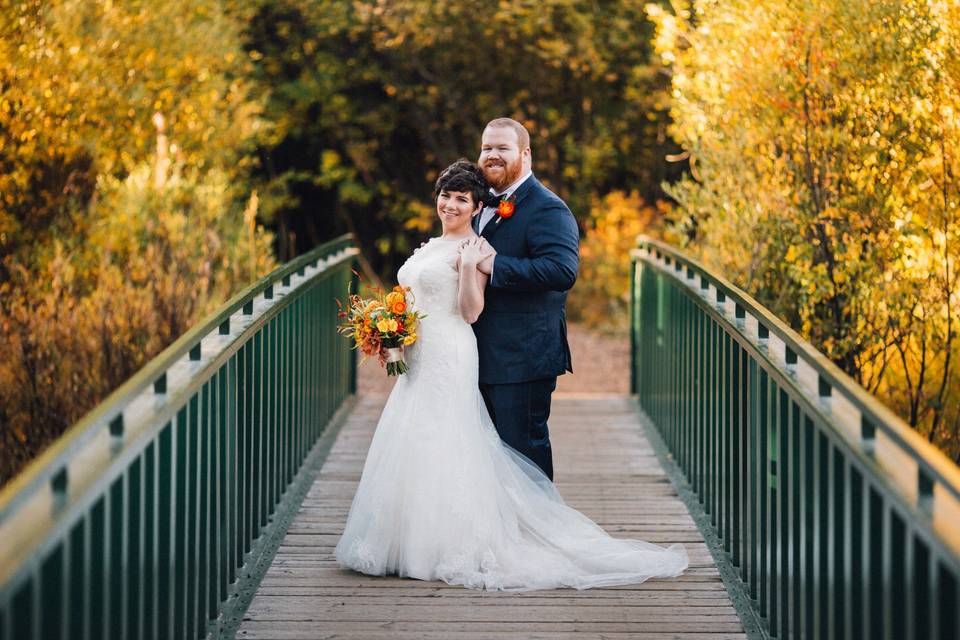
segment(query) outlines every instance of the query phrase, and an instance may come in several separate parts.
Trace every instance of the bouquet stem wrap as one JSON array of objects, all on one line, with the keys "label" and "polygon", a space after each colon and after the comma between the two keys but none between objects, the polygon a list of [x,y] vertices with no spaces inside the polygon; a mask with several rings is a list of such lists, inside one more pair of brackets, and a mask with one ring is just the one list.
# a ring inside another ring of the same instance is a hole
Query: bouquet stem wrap
[{"label": "bouquet stem wrap", "polygon": [[402,347],[385,348],[385,358],[387,374],[390,376],[394,376],[402,374],[406,372],[407,368],[403,358],[403,351]]}]

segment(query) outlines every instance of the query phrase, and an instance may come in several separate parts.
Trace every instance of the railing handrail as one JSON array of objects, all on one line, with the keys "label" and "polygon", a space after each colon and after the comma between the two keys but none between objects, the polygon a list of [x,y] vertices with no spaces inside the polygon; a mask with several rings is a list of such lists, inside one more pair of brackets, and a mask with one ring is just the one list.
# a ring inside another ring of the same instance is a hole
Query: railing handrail
[{"label": "railing handrail", "polygon": [[33,460],[0,491],[0,524],[16,513],[19,506],[52,481],[57,474],[68,465],[71,458],[104,429],[108,428],[112,420],[121,415],[128,404],[166,373],[175,363],[200,345],[203,338],[228,321],[231,316],[269,288],[327,254],[331,254],[352,244],[352,234],[345,234],[313,249],[276,269],[242,290],[204,318],[147,363],[136,373],[56,439],[52,444]]},{"label": "railing handrail", "polygon": [[635,258],[645,257],[641,249],[648,247],[695,271],[754,317],[817,373],[830,387],[843,395],[873,427],[880,430],[922,469],[929,479],[936,482],[958,500],[960,500],[960,468],[941,451],[923,438],[900,417],[873,396],[795,331],[743,290],[709,268],[666,243],[641,234],[637,239],[638,249],[631,251]]}]

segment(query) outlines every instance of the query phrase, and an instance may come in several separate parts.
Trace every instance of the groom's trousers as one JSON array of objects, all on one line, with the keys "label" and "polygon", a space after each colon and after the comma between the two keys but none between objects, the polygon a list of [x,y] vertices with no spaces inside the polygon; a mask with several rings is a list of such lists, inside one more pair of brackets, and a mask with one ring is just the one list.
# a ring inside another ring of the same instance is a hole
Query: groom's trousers
[{"label": "groom's trousers", "polygon": [[532,381],[507,384],[480,384],[480,391],[501,439],[536,464],[552,481],[553,475],[552,454],[547,423],[550,414],[551,396],[556,387],[556,377]]}]

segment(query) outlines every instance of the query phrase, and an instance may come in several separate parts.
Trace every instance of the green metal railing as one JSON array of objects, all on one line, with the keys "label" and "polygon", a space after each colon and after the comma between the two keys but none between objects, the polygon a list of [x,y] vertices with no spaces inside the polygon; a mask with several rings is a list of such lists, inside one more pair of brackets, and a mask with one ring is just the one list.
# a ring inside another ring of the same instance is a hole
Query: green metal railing
[{"label": "green metal railing", "polygon": [[960,469],[783,323],[736,286],[665,244],[642,237],[633,255],[632,304],[632,389],[696,495],[725,560],[734,566],[759,633],[771,637],[820,638],[953,639],[960,637]]},{"label": "green metal railing", "polygon": [[0,640],[195,638],[219,636],[225,612],[237,601],[237,581],[263,544],[263,532],[279,507],[287,507],[288,491],[323,432],[355,390],[355,360],[347,342],[337,336],[335,298],[345,296],[357,255],[346,235],[292,261],[247,288],[165,350],[66,433],[0,493]]}]

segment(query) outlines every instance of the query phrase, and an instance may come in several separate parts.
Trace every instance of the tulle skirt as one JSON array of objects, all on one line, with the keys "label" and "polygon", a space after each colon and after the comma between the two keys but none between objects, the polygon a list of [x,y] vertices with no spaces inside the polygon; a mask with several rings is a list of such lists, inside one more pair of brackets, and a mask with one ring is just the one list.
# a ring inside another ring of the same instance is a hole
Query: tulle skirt
[{"label": "tulle skirt", "polygon": [[464,339],[451,355],[449,345],[429,359],[430,345],[414,351],[410,373],[401,376],[390,395],[378,423],[342,536],[334,552],[341,567],[372,575],[395,575],[489,590],[520,591],[566,587],[578,589],[638,583],[653,577],[679,576],[689,564],[686,552],[680,544],[665,548],[639,540],[613,538],[589,518],[565,504],[554,485],[535,464],[500,440],[475,381],[475,345]]}]

